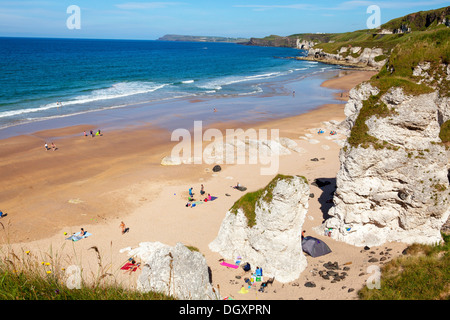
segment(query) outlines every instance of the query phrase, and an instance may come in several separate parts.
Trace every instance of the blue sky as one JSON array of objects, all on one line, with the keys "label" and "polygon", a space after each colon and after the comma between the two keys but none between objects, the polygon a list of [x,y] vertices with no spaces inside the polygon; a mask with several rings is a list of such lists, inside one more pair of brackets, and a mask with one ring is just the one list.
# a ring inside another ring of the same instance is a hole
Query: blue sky
[{"label": "blue sky", "polygon": [[[311,0],[303,1],[297,0],[287,1],[279,0],[223,1],[206,0],[142,1],[112,0],[39,0],[35,1],[9,0],[0,0],[0,36],[88,38],[111,39],[155,39],[166,34],[202,35],[240,37],[262,37],[272,34],[284,36],[297,33],[334,32],[343,32],[366,29],[366,22],[371,14],[366,12],[369,5],[379,5],[381,12],[381,23],[414,12],[450,6],[450,1],[430,0],[404,1],[400,0],[368,1],[329,1]],[[77,5],[80,9],[81,28],[69,30],[66,25],[66,21],[70,16],[66,9],[71,5]]]}]

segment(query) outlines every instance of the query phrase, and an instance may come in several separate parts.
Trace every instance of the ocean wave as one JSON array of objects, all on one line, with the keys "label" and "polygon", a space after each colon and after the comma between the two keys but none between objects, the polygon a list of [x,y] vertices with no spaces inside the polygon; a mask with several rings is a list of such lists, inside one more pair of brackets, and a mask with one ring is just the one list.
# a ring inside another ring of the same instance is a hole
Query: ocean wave
[{"label": "ocean wave", "polygon": [[266,73],[249,76],[233,76],[212,80],[204,84],[198,84],[197,87],[202,89],[206,89],[221,90],[223,86],[225,86],[243,82],[262,80],[268,79],[279,76],[283,74],[282,72],[269,72],[271,73]]},{"label": "ocean wave", "polygon": [[103,100],[108,100],[126,97],[129,96],[153,92],[166,86],[168,84],[158,84],[151,82],[119,82],[107,88],[97,89],[93,90],[89,94],[77,96],[64,101],[64,100],[59,101],[32,108],[19,109],[0,112],[0,118],[9,117],[25,114],[40,112],[52,109],[74,105],[90,103]]},{"label": "ocean wave", "polygon": [[181,83],[186,84],[194,83],[196,81],[192,80],[184,80],[186,81],[181,81]]}]

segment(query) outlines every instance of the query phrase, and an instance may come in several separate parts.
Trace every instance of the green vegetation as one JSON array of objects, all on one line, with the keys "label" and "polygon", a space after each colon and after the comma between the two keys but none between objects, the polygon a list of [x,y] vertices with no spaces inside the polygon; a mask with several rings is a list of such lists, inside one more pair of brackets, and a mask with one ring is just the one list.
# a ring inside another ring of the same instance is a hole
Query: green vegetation
[{"label": "green vegetation", "polygon": [[357,146],[361,145],[362,147],[367,148],[370,144],[374,144],[378,147],[382,147],[383,144],[379,145],[378,139],[369,135],[368,132],[368,128],[366,124],[366,120],[373,116],[381,117],[385,117],[391,114],[391,112],[388,108],[383,102],[379,100],[381,93],[375,96],[370,96],[367,100],[363,101],[363,107],[362,107],[349,136],[348,141],[351,146]]},{"label": "green vegetation", "polygon": [[450,7],[445,7],[443,8],[426,11],[422,11],[407,15],[399,18],[393,19],[386,23],[381,25],[381,29],[388,29],[390,30],[399,29],[403,26],[407,26],[413,31],[422,31],[434,28],[442,27],[444,25],[438,23],[443,23],[444,19],[447,19],[450,14]]},{"label": "green vegetation", "polygon": [[450,235],[442,234],[445,243],[441,245],[427,245],[413,244],[406,249],[406,255],[393,260],[382,267],[381,272],[381,284],[380,289],[369,289],[366,287],[359,291],[359,298],[366,300],[450,300],[450,257],[449,253],[450,245]]},{"label": "green vegetation", "polygon": [[[248,226],[253,227],[256,223],[256,218],[255,211],[256,205],[259,201],[263,201],[267,203],[271,202],[273,198],[273,190],[277,184],[281,180],[289,180],[293,179],[293,176],[289,176],[278,174],[266,187],[258,190],[254,192],[247,193],[234,203],[230,211],[237,215],[238,208],[242,209],[247,219]],[[301,178],[307,183],[306,177],[299,177]]]},{"label": "green vegetation", "polygon": [[40,276],[32,274],[20,273],[14,273],[10,271],[0,269],[0,300],[175,300],[162,294],[152,293],[143,293],[133,290],[126,290],[117,285],[112,285],[93,287],[83,286],[79,289],[70,289],[66,286],[58,281],[58,279],[52,276]]},{"label": "green vegetation", "polygon": [[450,143],[450,120],[447,120],[441,127],[441,128],[439,136],[442,142],[445,143]]},{"label": "green vegetation", "polygon": [[23,253],[19,256],[13,252],[3,253],[0,259],[0,300],[173,300],[175,299],[160,293],[151,292],[145,293],[134,290],[130,290],[124,289],[122,285],[116,282],[113,274],[106,272],[102,265],[101,258],[99,254],[99,270],[101,270],[93,283],[84,283],[82,280],[78,289],[76,288],[71,289],[71,282],[69,277],[75,273],[67,272],[63,266],[64,263],[61,258],[44,255],[46,261],[40,261],[44,259],[34,255],[28,251]]}]

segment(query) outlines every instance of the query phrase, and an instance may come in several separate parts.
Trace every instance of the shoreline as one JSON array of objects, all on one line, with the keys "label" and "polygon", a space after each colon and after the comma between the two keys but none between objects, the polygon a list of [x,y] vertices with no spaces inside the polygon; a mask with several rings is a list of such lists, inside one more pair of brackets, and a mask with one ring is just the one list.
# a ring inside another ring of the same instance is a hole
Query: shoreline
[{"label": "shoreline", "polygon": [[[301,114],[309,109],[314,108],[319,104],[323,94],[320,90],[318,82],[322,82],[338,73],[340,69],[333,69],[304,75],[299,74],[296,78],[282,79],[276,79],[272,82],[258,84],[265,90],[259,88],[258,92],[241,95],[197,95],[152,101],[131,103],[121,106],[114,106],[103,109],[93,110],[78,113],[63,115],[20,123],[0,128],[0,140],[20,135],[32,135],[37,132],[53,129],[62,129],[74,126],[82,126],[94,129],[98,128],[110,131],[137,128],[147,125],[156,125],[171,130],[183,125],[188,120],[204,119],[210,121],[216,121],[217,117],[211,117],[211,111],[216,104],[227,113],[219,115],[227,121],[253,117],[259,110],[252,110],[255,105],[259,104],[260,98],[272,98],[271,103],[281,103],[281,107],[291,102],[281,101],[282,96],[286,100],[296,88],[285,89],[294,84],[300,83],[307,88],[307,92],[313,90],[317,90],[316,95],[320,98],[310,99],[308,94],[303,102],[306,106],[300,107]],[[287,110],[284,115],[280,115],[267,108],[262,108],[264,112],[259,112],[262,120],[271,120],[270,114],[279,118],[299,113],[298,110]],[[237,108],[236,103],[228,102],[237,100],[245,105],[246,109]],[[334,98],[330,95],[329,99],[323,99],[330,104]],[[189,106],[192,102],[196,104],[195,109]],[[261,105],[256,108],[261,109]]]},{"label": "shoreline", "polygon": [[[209,250],[208,245],[216,236],[225,213],[242,194],[229,189],[237,180],[247,186],[250,192],[266,185],[274,177],[259,175],[260,165],[223,165],[219,173],[211,172],[213,165],[204,164],[198,165],[160,166],[160,162],[176,142],[170,143],[170,131],[156,127],[114,131],[99,137],[70,137],[79,127],[63,128],[69,137],[60,139],[57,146],[64,145],[61,150],[45,152],[40,145],[25,151],[26,142],[17,151],[18,136],[10,141],[11,154],[1,164],[14,164],[10,169],[27,168],[28,172],[16,177],[18,172],[8,172],[11,185],[17,188],[9,191],[11,195],[16,194],[14,211],[2,210],[8,214],[1,223],[15,235],[27,233],[27,237],[8,243],[15,250],[43,251],[53,248],[82,260],[83,270],[91,270],[92,275],[97,274],[96,256],[88,250],[94,245],[105,255],[111,255],[110,269],[120,283],[129,288],[135,288],[137,274],[127,275],[120,272],[120,264],[128,258],[121,250],[127,247],[136,247],[142,242],[160,242],[172,246],[178,242],[198,248],[211,268],[214,286],[220,287],[220,295],[240,299],[288,300],[301,298],[308,299],[356,299],[359,287],[364,284],[366,278],[359,275],[368,267],[368,254],[359,248],[344,244],[314,233],[313,228],[321,223],[324,214],[331,205],[327,201],[330,188],[322,189],[312,186],[310,191],[316,195],[310,200],[308,214],[303,226],[307,234],[326,240],[333,252],[321,258],[308,258],[308,266],[297,281],[289,284],[275,283],[266,294],[251,290],[246,296],[238,294],[241,285],[235,282],[235,275],[241,275],[242,270],[231,270],[219,265],[220,255]],[[260,122],[216,122],[204,127],[222,130],[229,128],[279,128],[281,137],[292,138],[305,152],[280,157],[279,173],[290,175],[302,173],[311,183],[316,178],[334,179],[339,167],[339,145],[324,135],[315,134],[324,121],[344,120],[344,103],[321,105],[308,112],[289,117]],[[314,271],[325,261],[339,261],[340,265],[350,261],[352,271],[345,283],[331,285],[315,276]],[[337,88],[345,92],[373,74],[364,70],[341,74],[322,83],[323,88]],[[207,192],[219,197],[216,201],[194,208],[185,208],[188,187],[193,187],[197,193],[203,183]],[[81,226],[93,235],[70,245],[64,240],[63,232],[72,233],[78,231]],[[387,244],[394,254],[400,254],[405,245],[400,243]],[[40,131],[27,142],[29,147],[42,135],[56,133]],[[131,229],[126,235],[120,234],[119,224],[122,220]],[[317,288],[305,288],[302,283],[313,280],[317,284]],[[316,139],[319,143],[308,143],[307,136]],[[1,140],[0,148],[5,148],[5,140]],[[318,162],[310,162],[315,157],[322,159]],[[349,292],[349,288],[357,289]]]}]

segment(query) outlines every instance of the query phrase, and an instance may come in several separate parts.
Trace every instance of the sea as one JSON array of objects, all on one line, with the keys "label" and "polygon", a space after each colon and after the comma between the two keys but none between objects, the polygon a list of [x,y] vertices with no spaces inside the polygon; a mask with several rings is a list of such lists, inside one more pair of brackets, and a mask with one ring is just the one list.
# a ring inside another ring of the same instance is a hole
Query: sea
[{"label": "sea", "polygon": [[[188,111],[175,110],[177,104],[169,102],[239,97],[251,97],[278,94],[289,95],[294,94],[312,105],[330,101],[333,93],[318,95],[320,102],[313,99],[312,85],[317,87],[325,74],[334,75],[339,67],[291,58],[306,55],[306,51],[292,48],[263,47],[229,43],[179,42],[148,40],[57,39],[53,38],[1,38],[0,40],[0,132],[7,132],[20,125],[83,115],[84,122],[97,112],[112,114],[113,110],[120,110],[115,116],[127,118],[137,107],[158,111],[158,115]],[[281,104],[273,113],[278,115],[302,113],[302,102],[294,109],[284,110]],[[305,86],[280,90],[276,89],[280,83],[299,81],[304,80]],[[228,115],[247,108],[244,102],[241,107],[226,113],[226,104],[220,109]],[[193,112],[197,105],[192,103],[188,105]],[[317,83],[307,83],[308,79]]]}]

